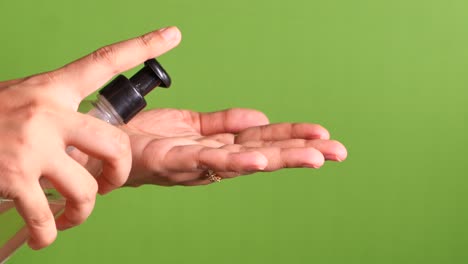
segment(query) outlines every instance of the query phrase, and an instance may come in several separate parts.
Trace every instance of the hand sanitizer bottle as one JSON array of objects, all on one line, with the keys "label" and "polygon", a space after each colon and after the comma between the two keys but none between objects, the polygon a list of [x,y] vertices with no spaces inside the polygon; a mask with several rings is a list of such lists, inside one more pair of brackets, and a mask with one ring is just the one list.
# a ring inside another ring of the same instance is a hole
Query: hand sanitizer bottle
[{"label": "hand sanitizer bottle", "polygon": [[[118,76],[101,90],[99,92],[97,99],[93,104],[94,107],[88,112],[88,114],[116,126],[123,125],[129,121],[147,105],[144,96],[157,87],[161,87],[168,88],[171,84],[171,80],[169,76],[159,63],[154,58],[145,62],[145,66],[133,76],[129,79],[122,75]],[[5,262],[15,250],[25,243],[28,238],[28,232],[21,217],[17,212],[14,205],[14,201],[0,197],[0,264]],[[57,215],[64,209],[66,201],[55,189],[45,189],[45,194],[49,201],[49,205],[53,213]],[[74,149],[73,146],[69,146],[66,151],[70,152]]]}]

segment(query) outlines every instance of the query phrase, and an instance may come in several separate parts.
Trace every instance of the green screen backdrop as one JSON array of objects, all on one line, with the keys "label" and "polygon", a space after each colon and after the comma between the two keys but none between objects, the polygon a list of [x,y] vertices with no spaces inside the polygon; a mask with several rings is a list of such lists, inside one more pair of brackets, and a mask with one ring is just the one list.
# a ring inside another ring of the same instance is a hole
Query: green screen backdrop
[{"label": "green screen backdrop", "polygon": [[92,215],[83,226],[62,233],[51,247],[37,252],[23,246],[10,263],[343,263],[468,263],[468,186],[467,139],[468,103],[468,4],[467,0],[262,0],[211,1],[167,0],[99,1],[95,0],[1,1],[0,5],[0,79],[8,79],[50,70],[86,54],[101,46],[169,25],[178,25],[184,35],[179,48],[159,58],[173,78],[173,88],[150,94],[150,106],[210,111],[233,107],[255,108],[264,111],[272,122],[294,121],[319,123],[328,128],[334,138],[343,142],[349,150],[349,159],[342,164],[328,163],[319,170],[297,169],[257,174],[203,187],[170,187],[147,186],[136,189],[122,189],[99,199]]}]

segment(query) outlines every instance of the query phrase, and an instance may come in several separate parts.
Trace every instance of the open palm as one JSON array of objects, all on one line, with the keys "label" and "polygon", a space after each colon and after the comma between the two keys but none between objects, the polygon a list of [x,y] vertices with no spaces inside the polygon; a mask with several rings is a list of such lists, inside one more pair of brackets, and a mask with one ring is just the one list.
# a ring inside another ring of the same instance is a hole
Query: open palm
[{"label": "open palm", "polygon": [[318,125],[306,123],[288,123],[270,124],[266,116],[262,113],[256,110],[236,108],[209,113],[200,113],[188,110],[168,109],[156,109],[140,113],[123,129],[130,135],[133,157],[133,166],[127,185],[132,186],[138,186],[143,184],[174,185],[198,185],[207,184],[211,182],[206,175],[208,168],[223,178],[230,178],[241,175],[245,175],[260,171],[273,171],[285,168],[305,167],[312,168],[319,168],[327,160],[341,161],[345,159],[347,154],[345,147],[341,143],[329,139],[329,134],[327,130]]}]

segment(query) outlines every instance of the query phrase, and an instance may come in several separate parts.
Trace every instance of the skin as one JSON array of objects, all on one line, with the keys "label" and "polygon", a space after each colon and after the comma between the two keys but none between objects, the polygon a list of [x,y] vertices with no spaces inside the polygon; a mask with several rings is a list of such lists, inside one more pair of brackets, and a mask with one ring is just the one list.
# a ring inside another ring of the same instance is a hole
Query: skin
[{"label": "skin", "polygon": [[[132,164],[132,157],[129,136],[123,131],[95,118],[75,112],[81,100],[102,86],[115,75],[139,65],[145,60],[156,57],[173,48],[179,43],[181,36],[177,28],[172,27],[146,34],[137,38],[121,42],[101,48],[87,56],[56,70],[24,78],[0,82],[0,196],[14,200],[16,207],[26,223],[30,236],[28,243],[31,248],[38,249],[48,246],[56,239],[57,231],[79,225],[88,217],[93,209],[97,192],[104,194],[124,184],[127,180]],[[39,182],[39,178],[46,178],[68,200],[63,214],[55,221]],[[102,173],[96,178],[65,152],[68,145],[72,145],[82,152],[102,161]]]},{"label": "skin", "polygon": [[[230,109],[209,113],[200,113],[188,110],[168,109],[156,109],[140,113],[127,125],[117,128],[97,119],[75,112],[82,99],[103,85],[115,75],[132,68],[146,60],[160,55],[177,46],[182,38],[178,28],[170,27],[102,48],[57,70],[21,79],[0,82],[0,196],[13,199],[28,228],[30,235],[28,243],[31,248],[38,249],[48,246],[54,241],[58,230],[64,230],[80,224],[87,218],[93,209],[96,193],[104,194],[123,185],[136,187],[145,184],[194,186],[212,183],[205,175],[208,168],[224,179],[261,171],[265,172],[297,167],[318,168],[323,165],[325,160],[342,161],[347,155],[345,147],[340,143],[330,139],[328,131],[319,125],[304,123],[291,123],[271,124],[263,113],[250,109]],[[41,179],[47,179],[67,200],[64,212],[55,220],[40,186]],[[66,153],[66,147],[72,145],[76,147],[71,153]]]},{"label": "skin", "polygon": [[285,168],[318,168],[322,166],[325,160],[342,161],[346,158],[347,152],[344,146],[338,141],[330,140],[329,132],[319,125],[307,123],[288,123],[270,124],[266,116],[257,110],[236,108],[209,113],[200,113],[188,110],[166,109],[157,109],[144,112],[135,117],[124,130],[130,135],[133,158],[133,164],[131,173],[126,185],[131,186],[138,186],[144,184],[153,184],[169,186],[176,185],[190,186],[207,184],[211,183],[206,174],[206,169],[211,169],[224,179],[260,172],[270,172]]}]

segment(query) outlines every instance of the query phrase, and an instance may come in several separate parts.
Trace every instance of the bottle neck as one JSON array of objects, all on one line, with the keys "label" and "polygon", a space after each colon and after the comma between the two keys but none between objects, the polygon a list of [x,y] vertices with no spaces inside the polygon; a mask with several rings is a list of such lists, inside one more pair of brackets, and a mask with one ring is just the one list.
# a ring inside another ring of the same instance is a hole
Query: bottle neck
[{"label": "bottle neck", "polygon": [[88,114],[99,119],[116,126],[125,124],[123,120],[113,107],[107,100],[104,96],[98,94],[97,101],[93,102],[94,108],[89,111]]}]

